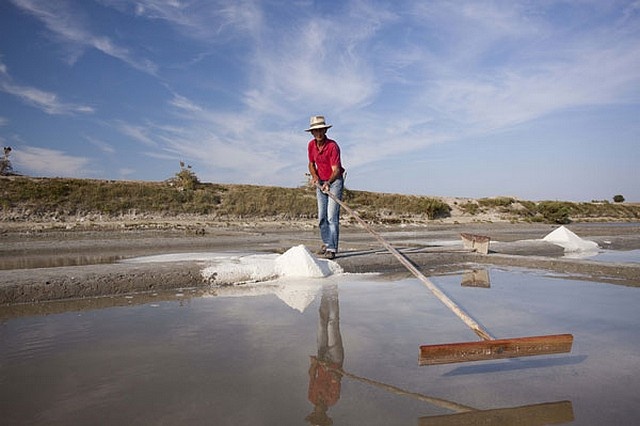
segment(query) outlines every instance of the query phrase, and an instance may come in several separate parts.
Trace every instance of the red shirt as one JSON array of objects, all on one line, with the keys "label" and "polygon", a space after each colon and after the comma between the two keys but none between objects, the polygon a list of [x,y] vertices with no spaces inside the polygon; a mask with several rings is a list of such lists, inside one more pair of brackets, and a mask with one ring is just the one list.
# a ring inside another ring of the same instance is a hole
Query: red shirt
[{"label": "red shirt", "polygon": [[337,143],[333,140],[327,138],[321,149],[318,149],[315,139],[311,140],[308,145],[308,152],[309,162],[314,163],[319,178],[324,181],[328,180],[331,176],[333,166],[337,166],[340,170],[340,175],[344,170],[341,165],[340,150]]},{"label": "red shirt", "polygon": [[334,363],[325,363],[318,361],[316,357],[311,356],[311,364],[309,372],[310,379],[308,393],[308,399],[315,405],[323,405],[327,407],[333,406],[340,399],[342,374],[339,371],[340,366]]}]

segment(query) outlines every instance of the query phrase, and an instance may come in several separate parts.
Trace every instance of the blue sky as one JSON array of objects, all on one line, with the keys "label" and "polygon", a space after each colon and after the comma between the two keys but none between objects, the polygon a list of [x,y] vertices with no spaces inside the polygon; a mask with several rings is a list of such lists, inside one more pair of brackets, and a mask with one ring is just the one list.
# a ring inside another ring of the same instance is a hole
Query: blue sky
[{"label": "blue sky", "polygon": [[323,113],[334,127],[327,134],[340,143],[350,189],[438,196],[476,197],[513,196],[525,199],[585,201],[609,199],[620,193],[629,201],[640,201],[640,1],[590,0],[416,1],[70,0],[0,0],[0,144],[13,147],[11,159],[15,170],[26,175],[162,181],[178,172],[180,160],[190,165],[202,181],[297,187],[305,182],[308,117]]}]

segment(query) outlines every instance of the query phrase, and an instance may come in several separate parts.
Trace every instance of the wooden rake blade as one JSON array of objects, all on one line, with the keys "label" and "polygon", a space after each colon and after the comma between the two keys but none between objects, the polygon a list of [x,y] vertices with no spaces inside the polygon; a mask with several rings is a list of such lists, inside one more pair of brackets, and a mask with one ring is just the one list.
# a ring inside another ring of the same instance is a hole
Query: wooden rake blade
[{"label": "wooden rake blade", "polygon": [[420,345],[419,365],[431,365],[477,361],[563,353],[567,353],[571,351],[573,340],[573,335],[569,334],[522,337],[501,339],[491,339],[479,341],[446,344],[428,345]]}]

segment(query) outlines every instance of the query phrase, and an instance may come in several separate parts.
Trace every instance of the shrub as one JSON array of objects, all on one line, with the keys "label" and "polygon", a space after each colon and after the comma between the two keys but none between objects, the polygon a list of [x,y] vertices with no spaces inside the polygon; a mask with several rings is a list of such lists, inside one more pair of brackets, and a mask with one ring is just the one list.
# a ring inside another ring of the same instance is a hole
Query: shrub
[{"label": "shrub", "polygon": [[448,217],[451,211],[451,207],[448,204],[437,199],[427,197],[395,194],[377,193],[365,191],[358,191],[348,190],[343,193],[343,200],[348,205],[362,215],[365,211],[369,211],[369,214],[379,218],[379,212],[384,211],[388,214],[401,215],[413,214],[416,215],[425,215],[432,220],[437,218]]},{"label": "shrub", "polygon": [[478,204],[474,202],[468,201],[464,204],[460,205],[461,210],[464,212],[473,216],[477,214],[478,213],[480,209]]},{"label": "shrub", "polygon": [[537,212],[547,221],[552,223],[561,224],[566,224],[570,223],[569,212],[570,212],[569,208],[565,203],[553,201],[543,201],[538,204],[536,208]]},{"label": "shrub", "polygon": [[180,170],[173,178],[169,179],[169,183],[177,187],[182,190],[194,190],[201,184],[197,176],[191,169],[191,165],[187,165],[185,168],[185,162],[180,162]]},{"label": "shrub", "polygon": [[515,202],[515,199],[510,197],[497,197],[495,198],[483,198],[478,200],[479,205],[486,207],[508,207]]}]

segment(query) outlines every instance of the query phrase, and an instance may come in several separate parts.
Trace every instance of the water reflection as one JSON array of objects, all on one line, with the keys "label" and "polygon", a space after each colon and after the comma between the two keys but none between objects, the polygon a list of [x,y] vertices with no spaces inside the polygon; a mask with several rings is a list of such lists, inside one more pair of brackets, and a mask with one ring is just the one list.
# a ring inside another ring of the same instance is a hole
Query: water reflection
[{"label": "water reflection", "polygon": [[[495,409],[481,410],[452,401],[406,390],[400,387],[354,374],[343,370],[344,356],[344,347],[340,330],[340,322],[338,289],[335,284],[323,285],[319,311],[317,334],[317,355],[310,357],[308,399],[313,405],[313,411],[304,418],[311,425],[324,426],[333,425],[333,419],[328,415],[329,408],[337,404],[340,398],[343,377],[369,385],[395,395],[408,397],[453,412],[449,414],[436,416],[425,416],[418,418],[418,424],[422,425],[481,424],[510,424],[537,425],[567,423],[574,420],[572,401],[563,401]],[[481,280],[486,274],[479,273]],[[485,270],[480,270],[486,273],[487,279],[489,273]]]},{"label": "water reflection", "polygon": [[475,425],[538,425],[561,424],[574,421],[573,407],[570,401],[555,402],[499,409],[466,411],[461,413],[438,416],[429,416],[420,418],[418,423],[420,426],[427,425],[431,426],[438,425]]},{"label": "water reflection", "polygon": [[510,358],[505,362],[501,362],[477,364],[465,365],[457,367],[443,375],[446,377],[503,372],[530,369],[542,369],[554,367],[577,365],[586,361],[587,355],[571,355],[565,356],[547,358],[531,359]]},{"label": "water reflection", "polygon": [[71,254],[63,256],[39,255],[31,255],[23,257],[18,257],[0,258],[0,270],[25,269],[46,268],[72,266],[78,266],[113,263],[124,258],[124,256],[118,255],[76,255]]},{"label": "water reflection", "polygon": [[473,269],[469,271],[464,271],[461,284],[464,287],[469,287],[490,288],[490,277],[488,269]]},{"label": "water reflection", "polygon": [[305,418],[310,424],[319,426],[334,424],[327,412],[329,408],[337,403],[340,398],[342,374],[342,369],[344,358],[344,350],[340,328],[338,293],[336,284],[330,284],[323,287],[319,311],[319,318],[317,336],[317,356],[310,356],[308,400],[314,405],[314,410]]}]

